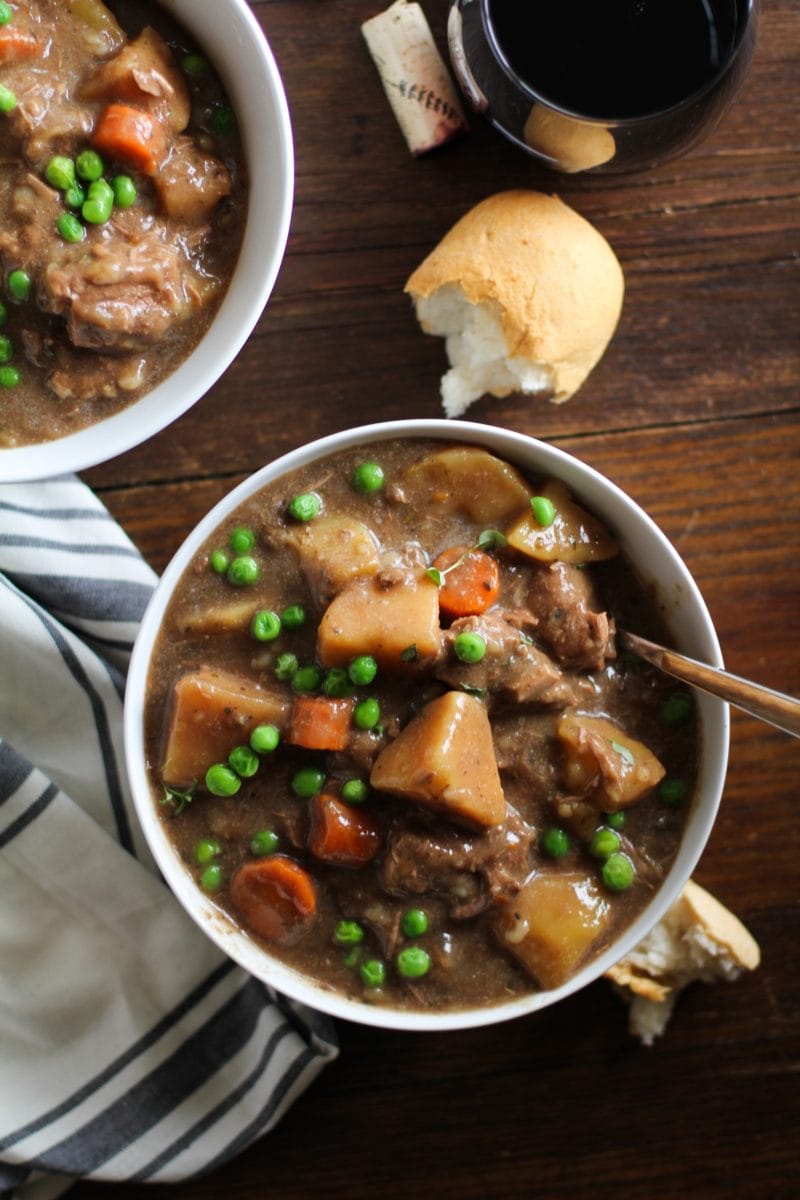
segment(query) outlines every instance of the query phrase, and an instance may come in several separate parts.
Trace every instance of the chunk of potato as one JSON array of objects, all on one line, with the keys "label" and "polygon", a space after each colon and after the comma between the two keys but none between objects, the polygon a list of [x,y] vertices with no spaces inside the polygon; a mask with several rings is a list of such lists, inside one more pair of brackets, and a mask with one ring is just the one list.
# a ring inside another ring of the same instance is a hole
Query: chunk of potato
[{"label": "chunk of potato", "polygon": [[439,589],[423,572],[411,582],[400,582],[384,588],[375,578],[355,579],[336,595],[322,616],[318,630],[317,653],[320,662],[326,667],[346,666],[355,655],[371,654],[383,670],[406,671],[430,665],[439,655],[442,637],[439,621]]},{"label": "chunk of potato", "polygon": [[141,104],[145,101],[164,102],[173,130],[180,132],[187,127],[191,114],[191,98],[186,80],[175,62],[169,47],[152,27],[146,26],[138,37],[129,42],[111,59],[102,65],[81,85],[80,93],[83,98],[113,101],[129,101]]},{"label": "chunk of potato", "polygon": [[177,680],[173,692],[170,722],[162,769],[162,779],[167,785],[187,787],[195,780],[202,780],[208,767],[216,762],[225,761],[233,747],[248,740],[250,731],[257,725],[267,723],[283,728],[287,719],[291,701],[279,695],[264,689],[250,679],[212,668],[202,667],[196,671],[185,674]]},{"label": "chunk of potato", "polygon": [[529,507],[530,487],[523,477],[514,467],[482,449],[473,447],[447,449],[431,454],[409,468],[402,477],[401,484],[408,498],[416,507],[429,508],[438,513],[463,512],[478,524],[488,528],[504,524]]},{"label": "chunk of potato", "polygon": [[560,480],[549,480],[538,493],[551,500],[555,509],[555,517],[551,525],[544,527],[539,524],[530,508],[505,532],[510,546],[521,553],[540,562],[561,561],[571,563],[585,563],[611,558],[619,552],[618,544],[602,522],[575,503],[565,485]]},{"label": "chunk of potato", "polygon": [[606,718],[564,714],[557,725],[556,733],[562,747],[564,783],[571,793],[582,796],[602,812],[613,812],[633,804],[660,782],[666,772],[658,759],[643,743],[632,737]]},{"label": "chunk of potato", "polygon": [[98,56],[109,55],[123,46],[127,39],[125,32],[102,0],[66,0],[75,19],[75,26],[87,46]]},{"label": "chunk of potato", "polygon": [[488,715],[480,701],[464,692],[448,692],[427,705],[378,756],[372,768],[370,779],[372,786],[441,812],[471,827],[486,828],[503,823],[506,816],[506,805],[495,757]]},{"label": "chunk of potato", "polygon": [[253,616],[260,606],[255,599],[239,599],[229,602],[209,605],[201,609],[195,608],[176,616],[174,623],[178,633],[185,635],[204,635],[241,632],[247,632]]},{"label": "chunk of potato", "polygon": [[174,141],[165,160],[160,163],[153,177],[153,184],[165,215],[172,220],[190,224],[199,224],[205,221],[222,198],[230,194],[232,187],[232,178],[227,168],[219,158],[206,152],[189,137],[180,137]]},{"label": "chunk of potato", "polygon": [[375,575],[380,565],[378,540],[372,532],[362,521],[346,516],[328,516],[322,515],[289,531],[286,537],[297,553],[301,568],[312,592],[320,605],[326,604],[353,579]]},{"label": "chunk of potato", "polygon": [[601,891],[592,878],[576,872],[538,872],[531,876],[512,900],[505,903],[495,918],[494,931],[501,945],[518,959],[544,989],[555,988],[566,982],[582,964],[607,929],[612,910],[610,900]]}]

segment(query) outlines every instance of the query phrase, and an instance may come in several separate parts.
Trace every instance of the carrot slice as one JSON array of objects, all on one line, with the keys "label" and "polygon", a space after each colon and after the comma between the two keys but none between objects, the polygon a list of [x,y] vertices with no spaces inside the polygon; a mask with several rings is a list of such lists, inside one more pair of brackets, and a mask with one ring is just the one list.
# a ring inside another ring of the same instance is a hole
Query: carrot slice
[{"label": "carrot slice", "polygon": [[309,848],[316,858],[341,866],[359,867],[372,860],[381,848],[382,838],[380,824],[372,813],[353,808],[334,795],[322,793],[312,799],[311,806],[311,825],[308,843]]},{"label": "carrot slice", "polygon": [[[450,568],[439,591],[439,604],[442,615],[454,619],[460,617],[480,614],[497,601],[500,588],[499,568],[495,559],[484,551],[463,546],[454,546],[442,552],[432,564],[440,571],[445,572]],[[464,555],[463,561],[453,566]]]},{"label": "carrot slice", "polygon": [[140,170],[147,175],[153,175],[166,154],[167,146],[167,137],[161,124],[145,111],[128,105],[114,103],[107,106],[98,120],[92,140],[95,149]]},{"label": "carrot slice", "polygon": [[12,63],[43,55],[43,47],[32,34],[12,24],[0,27],[0,63]]},{"label": "carrot slice", "polygon": [[291,744],[313,750],[328,750],[337,751],[345,749],[349,740],[353,707],[353,701],[348,699],[336,699],[319,696],[301,695],[294,699],[286,740]]},{"label": "carrot slice", "polygon": [[246,863],[238,869],[231,880],[230,891],[231,899],[249,928],[268,940],[287,945],[298,941],[313,924],[317,909],[317,890],[312,876],[294,860],[282,855],[275,855],[269,858]]}]

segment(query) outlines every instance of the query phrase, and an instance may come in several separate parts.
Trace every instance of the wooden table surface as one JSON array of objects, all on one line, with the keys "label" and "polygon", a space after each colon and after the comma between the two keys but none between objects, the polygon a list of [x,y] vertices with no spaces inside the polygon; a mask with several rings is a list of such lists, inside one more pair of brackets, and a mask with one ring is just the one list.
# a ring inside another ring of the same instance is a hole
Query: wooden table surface
[{"label": "wooden table surface", "polygon": [[[384,6],[369,0],[264,0],[253,5],[274,49],[285,82],[297,145],[296,201],[288,250],[273,297],[249,342],[222,380],[185,417],[148,443],[84,474],[156,569],[162,569],[193,523],[242,476],[310,438],[376,419],[440,416],[438,381],[445,362],[442,342],[420,333],[402,288],[406,277],[459,215],[490,192],[520,186],[557,192],[601,229],[621,259],[628,286],[621,324],[607,354],[578,394],[564,406],[518,397],[482,400],[469,410],[470,418],[544,437],[609,475],[648,510],[683,554],[710,606],[729,669],[785,691],[800,691],[800,234],[799,7],[796,0],[765,0],[755,65],[736,104],[705,144],[681,160],[628,177],[558,177],[539,169],[475,118],[469,136],[425,158],[411,159],[359,34],[361,22]],[[624,1006],[603,980],[555,1008],[515,1022],[449,1035],[401,1034],[339,1023],[341,1054],[266,1138],[204,1180],[147,1191],[179,1200],[334,1197],[341,1200],[619,1196],[788,1198],[800,1195],[798,1106],[800,742],[734,712],[730,767],[721,813],[695,876],[742,917],[763,947],[761,969],[734,984],[696,985],[683,995],[664,1038],[647,1050],[627,1034]],[[125,1200],[144,1189],[85,1183],[74,1187],[70,1200]],[[423,0],[434,34],[443,48],[447,0]]]}]

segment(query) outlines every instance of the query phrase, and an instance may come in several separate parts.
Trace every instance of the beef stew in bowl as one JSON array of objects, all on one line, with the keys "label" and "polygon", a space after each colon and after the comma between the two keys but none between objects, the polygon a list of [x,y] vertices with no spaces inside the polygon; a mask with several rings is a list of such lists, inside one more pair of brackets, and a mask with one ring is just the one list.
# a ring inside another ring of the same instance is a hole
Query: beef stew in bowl
[{"label": "beef stew in bowl", "polygon": [[[341,447],[290,469],[266,470],[226,504],[223,521],[207,521],[170,569],[156,628],[145,620],[146,665],[135,665],[129,752],[143,822],[181,899],[193,893],[211,933],[250,967],[293,994],[296,979],[310,981],[316,1006],[384,1024],[478,1023],[538,1007],[586,980],[663,899],[695,850],[698,830],[707,826],[720,780],[708,780],[708,731],[698,704],[663,677],[615,650],[615,620],[664,638],[663,612],[622,551],[617,535],[566,482],[557,451],[492,430],[493,447],[480,427],[421,422],[386,427],[385,439],[339,435]],[[536,446],[533,469],[523,451]]]},{"label": "beef stew in bowl", "polygon": [[291,204],[293,173],[288,115],[274,60],[245,0],[222,0],[216,15],[184,0],[165,7],[153,0],[33,0],[29,5],[10,5],[11,19],[0,29],[2,166],[0,170],[2,334],[0,377],[0,478],[27,478],[85,466],[127,448],[164,426],[203,394],[237,353],[263,308],[283,253]]}]

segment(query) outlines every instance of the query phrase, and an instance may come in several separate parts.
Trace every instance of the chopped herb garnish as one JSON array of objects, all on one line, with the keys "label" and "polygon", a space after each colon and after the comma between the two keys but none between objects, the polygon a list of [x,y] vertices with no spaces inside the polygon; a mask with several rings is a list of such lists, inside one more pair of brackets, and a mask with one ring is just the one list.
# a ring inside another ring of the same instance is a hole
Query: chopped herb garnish
[{"label": "chopped herb garnish", "polygon": [[485,549],[492,548],[504,548],[507,544],[507,537],[501,532],[494,529],[485,529],[479,535],[476,544],[477,548]]},{"label": "chopped herb garnish", "polygon": [[521,643],[528,645],[534,645],[534,639],[530,636],[524,632],[520,631],[519,635]]},{"label": "chopped herb garnish", "polygon": [[402,662],[411,662],[416,661],[419,657],[418,649],[416,644],[411,644],[401,651],[399,656]]},{"label": "chopped herb garnish", "polygon": [[473,686],[462,681],[459,685],[461,690],[467,694],[475,697],[479,699],[483,699],[485,695],[485,689]]},{"label": "chopped herb garnish", "polygon": [[432,580],[437,587],[442,587],[444,582],[444,573],[435,567],[429,567],[426,572],[427,576]]},{"label": "chopped herb garnish", "polygon": [[196,779],[187,789],[181,789],[175,788],[168,785],[164,785],[164,794],[161,800],[161,804],[171,804],[173,807],[172,817],[179,816],[187,805],[192,799],[197,787]]}]

